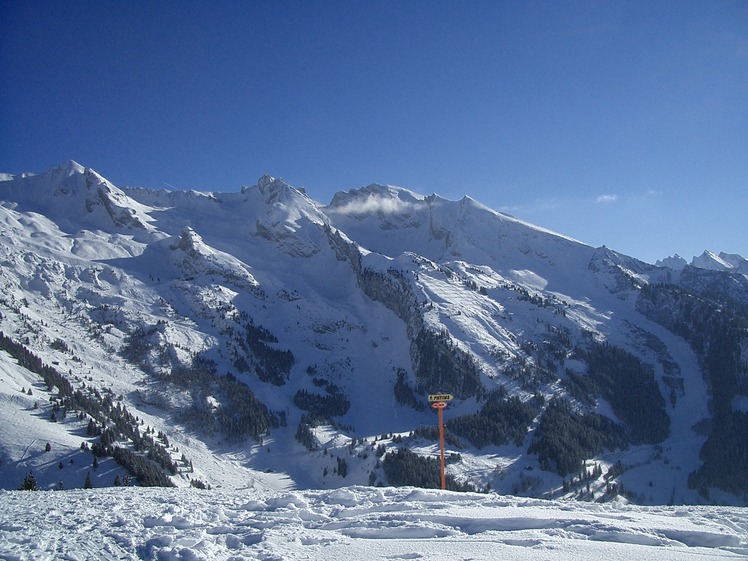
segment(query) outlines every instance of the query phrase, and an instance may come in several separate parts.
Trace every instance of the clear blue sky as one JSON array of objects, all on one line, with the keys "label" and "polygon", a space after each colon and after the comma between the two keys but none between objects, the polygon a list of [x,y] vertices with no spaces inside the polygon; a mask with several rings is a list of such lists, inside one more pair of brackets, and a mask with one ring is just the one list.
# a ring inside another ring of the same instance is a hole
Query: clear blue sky
[{"label": "clear blue sky", "polygon": [[43,171],[71,158],[121,185],[235,191],[266,173],[280,177],[326,204],[334,192],[379,182],[455,199],[468,195],[493,208],[596,245],[607,246],[650,262],[677,252],[688,259],[706,249],[748,255],[748,4],[745,0],[529,1],[165,1],[32,2],[1,0],[0,9],[0,172]]}]

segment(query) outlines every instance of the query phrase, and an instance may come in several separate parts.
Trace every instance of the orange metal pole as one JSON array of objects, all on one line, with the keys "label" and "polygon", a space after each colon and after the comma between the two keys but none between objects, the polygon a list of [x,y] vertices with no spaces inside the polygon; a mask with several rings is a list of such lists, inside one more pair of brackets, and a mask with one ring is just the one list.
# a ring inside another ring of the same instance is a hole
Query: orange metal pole
[{"label": "orange metal pole", "polygon": [[440,442],[441,468],[441,489],[444,490],[446,489],[445,473],[445,451],[444,440],[443,417],[443,410],[446,403],[443,403],[441,407],[438,408],[439,428]]},{"label": "orange metal pole", "polygon": [[[443,416],[443,410],[447,405],[447,401],[436,401],[432,403],[432,407],[438,410],[439,433],[440,445],[441,471],[441,486],[442,490],[446,490],[445,467],[445,452],[444,439]],[[444,397],[451,399],[451,395],[438,395],[436,396],[430,396],[430,401],[432,397],[436,397],[440,398]]]}]

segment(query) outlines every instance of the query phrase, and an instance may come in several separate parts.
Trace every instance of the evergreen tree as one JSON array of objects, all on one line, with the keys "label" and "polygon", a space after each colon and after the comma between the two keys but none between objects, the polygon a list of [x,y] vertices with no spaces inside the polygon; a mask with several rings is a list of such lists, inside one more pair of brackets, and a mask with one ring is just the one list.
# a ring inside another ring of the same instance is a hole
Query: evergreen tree
[{"label": "evergreen tree", "polygon": [[338,457],[337,460],[337,471],[339,476],[343,478],[347,477],[347,463],[345,459]]},{"label": "evergreen tree", "polygon": [[87,472],[87,475],[84,484],[84,489],[89,489],[93,488],[90,472]]},{"label": "evergreen tree", "polygon": [[36,491],[38,488],[36,479],[32,472],[30,471],[25,478],[19,490],[27,490]]}]

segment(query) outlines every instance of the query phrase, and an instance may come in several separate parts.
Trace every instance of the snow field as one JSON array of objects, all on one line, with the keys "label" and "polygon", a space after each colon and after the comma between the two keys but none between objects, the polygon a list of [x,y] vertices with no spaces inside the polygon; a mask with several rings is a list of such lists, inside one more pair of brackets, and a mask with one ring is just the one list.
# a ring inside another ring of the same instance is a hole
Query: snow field
[{"label": "snow field", "polygon": [[481,559],[578,561],[583,560],[685,560],[736,559],[748,557],[748,519],[739,507],[641,507],[558,502],[408,488],[347,487],[328,491],[278,492],[247,490],[233,492],[131,488],[38,492],[0,491],[0,558],[5,560],[102,559],[191,560],[336,560],[409,559],[458,560]]}]

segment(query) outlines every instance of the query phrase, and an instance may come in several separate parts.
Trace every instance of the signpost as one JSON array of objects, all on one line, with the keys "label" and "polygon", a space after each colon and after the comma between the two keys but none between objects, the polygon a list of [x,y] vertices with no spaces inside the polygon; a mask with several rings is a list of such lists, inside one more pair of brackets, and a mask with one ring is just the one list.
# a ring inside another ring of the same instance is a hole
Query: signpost
[{"label": "signpost", "polygon": [[453,396],[450,394],[432,394],[428,396],[428,400],[438,412],[440,446],[441,470],[441,489],[446,490],[445,469],[445,451],[444,440],[443,417],[443,410],[447,407],[447,402],[452,400]]}]

